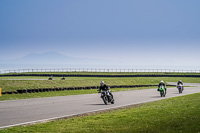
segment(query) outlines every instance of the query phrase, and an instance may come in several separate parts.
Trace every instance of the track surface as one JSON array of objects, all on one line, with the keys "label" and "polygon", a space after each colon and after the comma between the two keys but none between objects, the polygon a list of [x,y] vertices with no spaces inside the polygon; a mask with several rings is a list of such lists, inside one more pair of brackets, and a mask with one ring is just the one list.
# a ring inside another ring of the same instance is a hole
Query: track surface
[{"label": "track surface", "polygon": [[[115,100],[115,104],[104,105],[102,99],[100,98],[100,94],[88,94],[84,95],[64,96],[44,98],[28,99],[22,100],[4,101],[0,102],[0,128],[4,128],[19,125],[43,121],[60,118],[60,117],[64,117],[96,111],[114,108],[117,108],[123,106],[131,105],[148,102],[155,101],[167,98],[185,95],[200,92],[200,84],[185,83],[184,85],[187,86],[192,85],[197,87],[189,87],[191,88],[185,87],[185,88],[182,94],[179,94],[177,88],[168,88],[166,98],[160,97],[159,93],[156,89],[136,90],[132,91],[114,92],[113,93]],[[169,84],[175,84],[174,82]]]}]

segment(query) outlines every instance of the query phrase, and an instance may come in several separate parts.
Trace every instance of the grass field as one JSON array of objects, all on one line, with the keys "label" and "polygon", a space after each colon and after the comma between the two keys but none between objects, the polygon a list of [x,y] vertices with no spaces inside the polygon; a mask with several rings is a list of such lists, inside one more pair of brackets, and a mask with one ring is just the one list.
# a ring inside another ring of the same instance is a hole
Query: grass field
[{"label": "grass field", "polygon": [[42,133],[46,132],[51,133],[80,133],[84,132],[91,133],[102,133],[106,132],[117,133],[132,133],[137,132],[135,133],[141,132],[141,133],[145,132],[154,133],[176,133],[180,132],[187,133],[200,133],[200,127],[199,125],[200,121],[200,93],[193,94],[179,97],[177,97],[163,100],[155,102],[142,104],[138,106],[127,109],[122,109],[94,115],[73,118],[53,121],[45,123],[26,126],[21,126],[0,130],[1,133],[18,133],[33,132]]},{"label": "grass field", "polygon": [[[87,77],[74,77],[66,78],[66,80],[60,80],[60,78],[53,78],[56,80],[24,80],[26,79],[20,80],[14,80],[13,77],[11,77],[13,80],[0,80],[0,85],[3,91],[10,91],[20,89],[25,89],[40,88],[44,88],[63,87],[74,87],[95,86],[99,86],[100,81],[104,80],[106,84],[109,85],[130,85],[149,84],[156,84],[158,83],[160,79],[152,78],[144,78],[146,79],[140,78],[105,78]],[[23,78],[22,76],[21,78]],[[1,77],[0,79],[2,79]]]}]

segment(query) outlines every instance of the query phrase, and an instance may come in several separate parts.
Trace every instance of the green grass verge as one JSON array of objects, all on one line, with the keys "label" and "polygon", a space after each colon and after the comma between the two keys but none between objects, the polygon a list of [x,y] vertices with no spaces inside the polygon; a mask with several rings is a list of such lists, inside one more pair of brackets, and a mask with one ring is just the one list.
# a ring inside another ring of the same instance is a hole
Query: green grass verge
[{"label": "green grass verge", "polygon": [[1,133],[15,133],[34,132],[41,133],[45,132],[52,133],[80,133],[84,132],[91,133],[98,132],[105,133],[103,132],[122,133],[144,132],[159,133],[175,133],[179,132],[190,133],[198,133],[200,130],[199,122],[200,124],[200,93],[194,94],[172,98],[150,103],[143,104],[138,107],[133,107],[129,109],[122,109],[94,115],[73,118],[53,121],[45,123],[26,126],[21,126],[0,130]]}]

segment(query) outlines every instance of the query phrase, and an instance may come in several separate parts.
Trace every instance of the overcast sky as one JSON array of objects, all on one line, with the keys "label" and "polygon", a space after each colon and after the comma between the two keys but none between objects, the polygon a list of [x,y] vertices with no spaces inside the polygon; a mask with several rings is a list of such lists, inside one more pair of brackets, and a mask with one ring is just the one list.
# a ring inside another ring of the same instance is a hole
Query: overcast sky
[{"label": "overcast sky", "polygon": [[66,55],[74,57],[94,58],[115,60],[125,64],[144,65],[157,65],[161,64],[168,65],[185,65],[200,66],[200,10],[200,0],[0,0],[0,59],[10,59],[22,57],[31,53],[42,53],[50,51],[54,51]]}]

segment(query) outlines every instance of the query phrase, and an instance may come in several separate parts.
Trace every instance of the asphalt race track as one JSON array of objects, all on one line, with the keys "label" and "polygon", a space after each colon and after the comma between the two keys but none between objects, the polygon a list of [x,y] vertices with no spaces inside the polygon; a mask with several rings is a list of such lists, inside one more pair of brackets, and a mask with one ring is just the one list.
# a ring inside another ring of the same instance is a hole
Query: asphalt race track
[{"label": "asphalt race track", "polygon": [[[179,95],[177,88],[168,88],[166,98],[160,97],[159,93],[156,88],[143,90],[126,91],[118,92],[113,92],[115,100],[115,104],[111,104],[105,105],[100,97],[100,94],[90,94],[82,95],[64,96],[44,98],[28,99],[23,100],[3,101],[0,102],[0,128],[4,128],[14,126],[33,123],[38,122],[46,121],[59,118],[64,117],[72,116],[87,113],[97,111],[109,109],[116,108],[124,106],[131,105],[148,102],[155,101],[167,98],[185,95],[200,92],[200,84],[184,83],[185,86],[197,86],[195,87],[185,87],[183,93]],[[175,83],[169,83],[172,84],[177,84]]]}]

